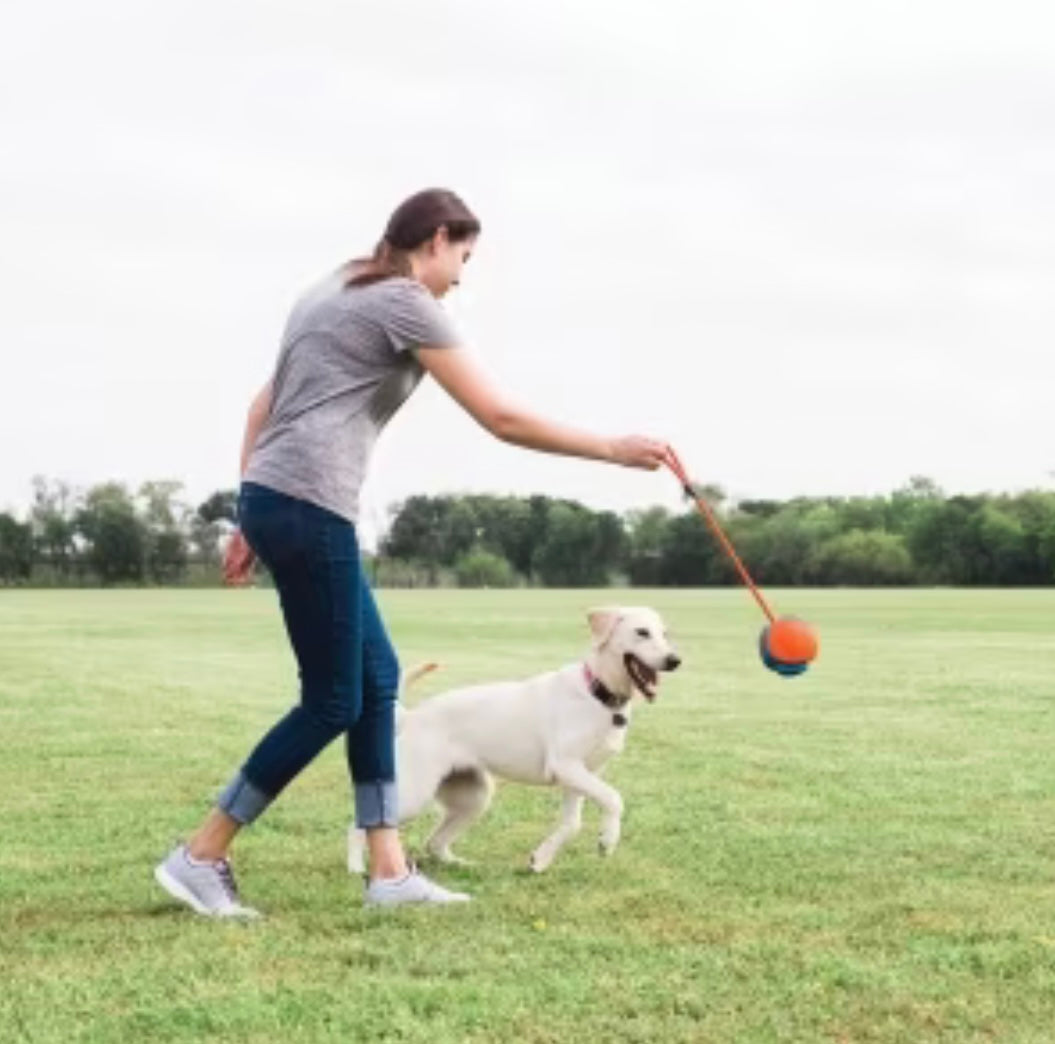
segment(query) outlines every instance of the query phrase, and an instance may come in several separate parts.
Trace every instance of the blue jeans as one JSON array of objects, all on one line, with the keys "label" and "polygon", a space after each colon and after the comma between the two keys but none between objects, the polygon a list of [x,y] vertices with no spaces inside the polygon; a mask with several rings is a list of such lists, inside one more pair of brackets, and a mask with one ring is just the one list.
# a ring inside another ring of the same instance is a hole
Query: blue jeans
[{"label": "blue jeans", "polygon": [[244,483],[239,496],[240,529],[261,562],[268,568],[278,592],[288,634],[299,667],[300,701],[264,736],[219,799],[218,806],[241,823],[250,823],[317,754],[341,733],[345,733],[349,767],[354,786],[357,825],[363,828],[397,824],[394,739],[394,719],[400,668],[362,569],[355,528],[349,521],[321,507],[256,484]]}]

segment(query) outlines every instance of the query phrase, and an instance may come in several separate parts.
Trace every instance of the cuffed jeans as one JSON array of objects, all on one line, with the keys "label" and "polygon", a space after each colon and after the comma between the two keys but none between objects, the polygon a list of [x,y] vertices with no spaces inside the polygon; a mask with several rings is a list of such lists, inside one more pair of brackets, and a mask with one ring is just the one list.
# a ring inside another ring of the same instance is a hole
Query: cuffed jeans
[{"label": "cuffed jeans", "polygon": [[251,823],[308,763],[339,734],[345,733],[349,767],[353,782],[357,825],[363,828],[397,825],[394,737],[394,719],[400,668],[362,569],[355,528],[349,521],[321,507],[256,484],[244,483],[238,500],[241,531],[273,578],[300,673],[300,701],[266,734],[220,796],[218,806],[240,823]]}]

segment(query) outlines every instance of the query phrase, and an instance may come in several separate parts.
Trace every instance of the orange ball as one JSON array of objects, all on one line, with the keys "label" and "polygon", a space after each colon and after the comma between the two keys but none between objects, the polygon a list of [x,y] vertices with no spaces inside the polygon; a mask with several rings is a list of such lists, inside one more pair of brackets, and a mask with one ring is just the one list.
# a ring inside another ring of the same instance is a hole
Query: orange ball
[{"label": "orange ball", "polygon": [[818,652],[818,641],[816,633],[806,622],[794,617],[780,617],[769,626],[765,644],[772,658],[784,664],[806,664],[815,659]]}]

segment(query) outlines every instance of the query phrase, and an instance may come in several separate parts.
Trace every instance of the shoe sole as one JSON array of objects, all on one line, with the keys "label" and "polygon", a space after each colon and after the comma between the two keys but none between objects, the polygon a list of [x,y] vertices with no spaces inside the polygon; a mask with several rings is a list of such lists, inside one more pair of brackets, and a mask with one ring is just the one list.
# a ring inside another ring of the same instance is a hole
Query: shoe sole
[{"label": "shoe sole", "polygon": [[425,898],[415,899],[390,901],[388,902],[365,898],[363,903],[364,907],[374,909],[386,909],[409,906],[414,907],[451,905],[457,905],[470,902],[472,897],[467,895],[463,895],[456,898],[444,899],[429,899]]}]

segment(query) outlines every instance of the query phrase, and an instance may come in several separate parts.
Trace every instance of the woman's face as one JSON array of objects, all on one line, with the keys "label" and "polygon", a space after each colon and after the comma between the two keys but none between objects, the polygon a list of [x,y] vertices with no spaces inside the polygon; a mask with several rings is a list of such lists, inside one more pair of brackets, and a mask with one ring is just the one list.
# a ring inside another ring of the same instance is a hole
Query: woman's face
[{"label": "woman's face", "polygon": [[455,242],[450,240],[446,228],[442,226],[432,238],[415,252],[414,259],[415,276],[438,298],[442,297],[453,287],[460,283],[462,268],[469,258],[475,245],[476,237]]}]

